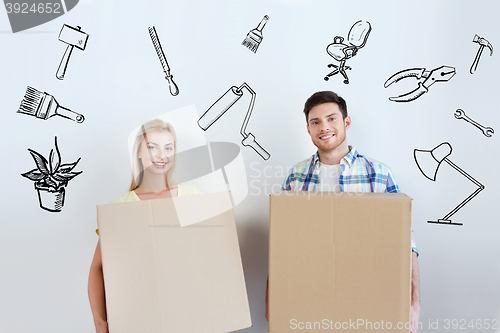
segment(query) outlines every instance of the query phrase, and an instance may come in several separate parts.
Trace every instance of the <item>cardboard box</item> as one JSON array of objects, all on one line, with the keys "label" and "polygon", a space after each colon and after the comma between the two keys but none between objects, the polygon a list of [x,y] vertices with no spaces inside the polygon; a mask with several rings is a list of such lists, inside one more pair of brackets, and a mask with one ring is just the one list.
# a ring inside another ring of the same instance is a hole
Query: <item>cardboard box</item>
[{"label": "cardboard box", "polygon": [[235,223],[229,192],[103,205],[97,207],[106,296],[107,312],[110,332],[123,333],[205,332],[216,333],[236,331],[251,326],[249,307]]},{"label": "cardboard box", "polygon": [[283,192],[270,197],[269,299],[269,333],[276,333],[304,331],[310,332],[343,331],[370,332],[374,331],[409,332],[411,291],[411,198],[404,194],[374,193],[339,193]]}]

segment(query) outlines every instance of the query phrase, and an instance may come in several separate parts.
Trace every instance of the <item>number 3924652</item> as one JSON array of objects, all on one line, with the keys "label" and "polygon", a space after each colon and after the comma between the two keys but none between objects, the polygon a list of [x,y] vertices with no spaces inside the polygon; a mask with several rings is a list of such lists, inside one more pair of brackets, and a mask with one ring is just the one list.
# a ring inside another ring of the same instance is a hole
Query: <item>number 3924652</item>
[{"label": "number 3924652", "polygon": [[61,3],[33,3],[31,6],[27,3],[6,3],[5,6],[8,14],[13,13],[44,13],[50,14],[52,13],[57,14],[61,14]]},{"label": "number 3924652", "polygon": [[485,329],[485,330],[492,329],[498,329],[499,320],[495,319],[491,319],[493,320],[487,319],[482,320],[480,319],[468,321],[464,319],[457,320],[459,319],[444,319],[444,329],[474,329],[478,330]]}]

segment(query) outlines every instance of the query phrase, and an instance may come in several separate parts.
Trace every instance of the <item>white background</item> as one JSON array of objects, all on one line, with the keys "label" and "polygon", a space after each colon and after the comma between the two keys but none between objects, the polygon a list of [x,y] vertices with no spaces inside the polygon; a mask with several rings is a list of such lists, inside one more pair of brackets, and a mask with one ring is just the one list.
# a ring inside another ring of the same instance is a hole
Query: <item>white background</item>
[{"label": "white background", "polygon": [[[252,1],[142,1],[138,2],[82,0],[73,10],[55,20],[24,32],[12,34],[6,13],[0,9],[0,29],[1,173],[3,182],[0,235],[0,332],[93,332],[93,322],[87,296],[88,270],[98,238],[94,231],[96,224],[96,204],[106,204],[129,189],[130,169],[127,146],[128,134],[146,119],[194,103],[200,115],[229,88],[247,82],[258,95],[248,129],[272,156],[265,162],[251,148],[242,148],[249,185],[249,196],[235,210],[253,323],[245,332],[267,332],[264,300],[267,271],[268,237],[268,194],[279,189],[286,169],[316,152],[306,131],[302,110],[305,99],[318,90],[334,90],[346,99],[353,122],[347,140],[361,152],[390,166],[402,190],[413,198],[413,230],[420,252],[422,310],[421,319],[425,332],[430,322],[439,321],[439,332],[444,330],[444,319],[491,320],[500,318],[499,227],[497,209],[499,181],[498,133],[487,139],[478,129],[452,115],[460,107],[475,120],[500,131],[500,119],[497,108],[500,67],[497,54],[485,49],[475,74],[468,73],[479,46],[471,41],[476,34],[489,40],[494,48],[500,47],[499,5],[496,1],[345,1],[256,0]],[[62,213],[51,213],[40,209],[32,182],[19,175],[35,167],[27,147],[48,156],[56,135],[64,164],[82,158],[76,169],[85,171],[69,183]],[[444,163],[434,183],[420,173],[413,159],[413,148],[430,149],[447,140],[454,148],[449,158],[484,185],[485,189],[452,218],[464,226],[432,225],[425,221],[441,218],[476,189],[473,184]],[[325,50],[336,35],[345,37],[353,23],[359,20],[369,20],[373,29],[364,48],[348,62],[350,85],[343,84],[340,75],[324,81],[331,58]],[[385,89],[383,85],[388,76],[407,68],[425,67],[430,70],[443,65],[455,67],[457,74],[448,82],[434,84],[425,95],[410,103],[395,103],[387,99],[415,88],[418,82],[411,78]],[[46,121],[16,113],[28,85],[54,95],[60,104],[86,116],[83,125],[56,116]],[[242,141],[239,131],[250,97],[246,95],[204,134],[207,141]],[[64,82],[54,77],[66,45],[56,39],[63,24],[80,27],[90,35],[85,51],[74,49]],[[171,96],[147,29],[154,24],[181,94]],[[263,31],[264,38],[256,55],[240,44],[266,13],[270,19]]]}]

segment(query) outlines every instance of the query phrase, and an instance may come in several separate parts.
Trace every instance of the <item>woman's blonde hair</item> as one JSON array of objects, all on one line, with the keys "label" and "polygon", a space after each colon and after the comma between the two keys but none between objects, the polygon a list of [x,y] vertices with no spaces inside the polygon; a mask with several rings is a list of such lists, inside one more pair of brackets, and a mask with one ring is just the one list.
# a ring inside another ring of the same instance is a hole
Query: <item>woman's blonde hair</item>
[{"label": "woman's blonde hair", "polygon": [[[130,187],[130,191],[134,190],[142,183],[144,169],[143,171],[142,163],[139,159],[138,154],[142,144],[145,140],[147,133],[156,131],[163,132],[163,131],[168,132],[172,135],[174,142],[174,155],[176,152],[177,148],[176,146],[177,142],[175,130],[171,124],[157,118],[150,120],[143,124],[138,131],[135,138],[132,153],[132,178]],[[172,165],[166,173],[167,180],[167,184],[169,188],[173,185],[173,176],[175,165],[175,157]]]}]

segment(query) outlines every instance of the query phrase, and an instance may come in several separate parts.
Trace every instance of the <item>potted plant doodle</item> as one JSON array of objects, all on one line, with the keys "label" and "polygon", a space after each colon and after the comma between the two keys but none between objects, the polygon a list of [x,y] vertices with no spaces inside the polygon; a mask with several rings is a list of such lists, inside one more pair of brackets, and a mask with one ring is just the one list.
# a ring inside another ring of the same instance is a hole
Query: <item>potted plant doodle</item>
[{"label": "potted plant doodle", "polygon": [[64,204],[65,194],[65,188],[70,180],[84,171],[72,172],[80,160],[80,157],[76,162],[65,164],[61,164],[61,158],[57,143],[57,137],[55,137],[55,149],[51,149],[48,160],[38,152],[28,148],[28,150],[32,156],[36,164],[36,168],[21,175],[35,182],[34,186],[38,193],[40,208],[53,212],[60,212]]}]

